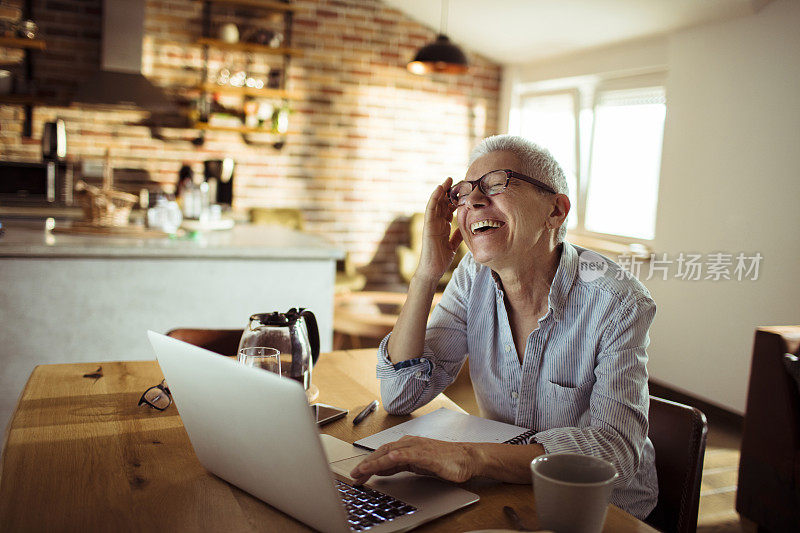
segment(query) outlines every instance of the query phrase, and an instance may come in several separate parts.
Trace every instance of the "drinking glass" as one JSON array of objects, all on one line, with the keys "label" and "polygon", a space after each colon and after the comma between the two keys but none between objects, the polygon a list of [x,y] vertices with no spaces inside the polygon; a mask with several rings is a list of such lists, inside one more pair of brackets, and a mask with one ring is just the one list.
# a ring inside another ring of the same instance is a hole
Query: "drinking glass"
[{"label": "drinking glass", "polygon": [[237,360],[246,366],[259,368],[281,375],[281,370],[280,352],[277,349],[269,347],[247,347],[238,350]]}]

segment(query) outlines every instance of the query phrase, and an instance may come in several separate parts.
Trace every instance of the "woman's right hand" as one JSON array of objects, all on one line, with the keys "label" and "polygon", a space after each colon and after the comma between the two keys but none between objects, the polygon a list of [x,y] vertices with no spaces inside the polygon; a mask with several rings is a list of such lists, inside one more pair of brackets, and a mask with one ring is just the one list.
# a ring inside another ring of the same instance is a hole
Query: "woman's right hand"
[{"label": "woman's right hand", "polygon": [[423,352],[427,320],[430,313],[432,300],[439,281],[453,261],[456,250],[462,239],[459,231],[450,238],[452,215],[456,208],[450,204],[447,194],[453,181],[449,178],[433,191],[427,205],[425,214],[420,259],[417,269],[410,282],[406,300],[398,317],[387,345],[388,355],[393,364],[420,356]]},{"label": "woman's right hand", "polygon": [[448,178],[433,191],[426,207],[421,254],[419,264],[414,276],[429,283],[437,283],[448,269],[453,260],[457,249],[462,240],[460,231],[454,232],[451,238],[451,225],[453,213],[456,209],[449,201],[447,194],[452,184],[452,178]]}]

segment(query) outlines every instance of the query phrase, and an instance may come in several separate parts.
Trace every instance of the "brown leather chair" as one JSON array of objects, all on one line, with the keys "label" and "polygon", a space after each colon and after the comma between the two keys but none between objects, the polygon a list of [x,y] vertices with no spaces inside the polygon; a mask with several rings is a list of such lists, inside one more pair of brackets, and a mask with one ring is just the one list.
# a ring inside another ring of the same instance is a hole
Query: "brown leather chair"
[{"label": "brown leather chair", "polygon": [[759,327],[755,334],[747,400],[743,429],[736,501],[736,510],[744,517],[758,524],[760,531],[800,531],[800,394],[797,384],[784,366],[784,353],[800,353],[800,326]]},{"label": "brown leather chair", "polygon": [[695,532],[697,526],[702,469],[707,435],[707,423],[705,415],[697,409],[686,405],[651,396],[649,415],[649,437],[654,445],[659,492],[657,505],[645,522],[664,532]]},{"label": "brown leather chair", "polygon": [[243,331],[242,329],[203,329],[179,328],[168,331],[167,335],[174,338],[205,349],[227,356],[236,356],[238,347]]}]

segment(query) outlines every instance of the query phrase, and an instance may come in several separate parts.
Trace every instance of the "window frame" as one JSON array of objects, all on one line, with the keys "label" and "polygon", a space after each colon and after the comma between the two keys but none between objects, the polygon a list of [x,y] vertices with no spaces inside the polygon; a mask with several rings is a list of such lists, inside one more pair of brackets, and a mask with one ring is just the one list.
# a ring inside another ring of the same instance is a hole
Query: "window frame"
[{"label": "window frame", "polygon": [[[649,253],[650,246],[657,236],[654,231],[654,239],[648,239],[591,231],[585,228],[585,220],[588,190],[591,179],[591,167],[596,126],[595,117],[597,107],[603,93],[610,91],[662,87],[666,93],[667,74],[664,69],[651,72],[610,76],[589,76],[560,80],[549,80],[526,85],[518,89],[513,96],[514,103],[509,112],[509,132],[521,135],[523,130],[522,111],[526,99],[559,95],[571,95],[574,101],[576,176],[577,185],[574,195],[577,205],[571,207],[570,219],[574,217],[575,227],[568,229],[567,237],[570,242],[586,245],[615,253],[630,253],[632,249],[641,254]],[[587,136],[581,134],[584,120],[590,120]],[[659,205],[656,201],[655,215],[656,225],[659,217]],[[663,135],[662,137],[662,163],[663,161]],[[659,170],[659,191],[661,182]]]}]

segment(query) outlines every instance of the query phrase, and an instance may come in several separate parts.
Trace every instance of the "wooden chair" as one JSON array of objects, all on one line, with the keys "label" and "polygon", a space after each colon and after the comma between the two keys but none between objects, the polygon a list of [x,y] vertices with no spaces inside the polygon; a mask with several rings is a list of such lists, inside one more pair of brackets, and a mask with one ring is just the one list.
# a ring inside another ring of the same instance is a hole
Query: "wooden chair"
[{"label": "wooden chair", "polygon": [[800,354],[800,325],[757,327],[753,348],[741,445],[736,502],[736,509],[741,516],[756,523],[759,531],[800,531],[800,394],[797,383],[785,367],[784,356],[788,353]]},{"label": "wooden chair", "polygon": [[[377,348],[382,339],[391,332],[399,315],[400,310],[406,299],[406,293],[377,291],[340,292],[334,295],[334,350],[346,349]],[[442,293],[436,293],[433,298],[431,311],[436,304],[441,300]]]},{"label": "wooden chair", "polygon": [[305,222],[303,214],[301,210],[292,208],[280,208],[252,207],[249,212],[251,224],[260,225],[278,225],[299,231],[304,231]]},{"label": "wooden chair", "polygon": [[701,479],[707,432],[707,423],[705,415],[697,408],[651,396],[649,415],[649,436],[655,449],[656,467],[659,493],[657,505],[645,522],[662,531],[673,533],[695,532],[697,527]]},{"label": "wooden chair", "polygon": [[167,335],[174,338],[217,353],[228,356],[236,356],[243,329],[203,329],[179,328],[168,331]]},{"label": "wooden chair", "polygon": [[[396,247],[396,253],[398,261],[398,270],[402,278],[406,283],[410,283],[418,265],[422,248],[422,239],[424,224],[424,213],[415,213],[410,218],[408,223],[409,233],[409,246],[401,245]],[[443,276],[439,283],[440,287],[444,287],[451,278],[453,272],[468,250],[465,244],[462,242],[456,252],[453,262]],[[451,233],[458,231],[457,222],[454,216]]]},{"label": "wooden chair", "polygon": [[[244,330],[240,329],[203,329],[179,328],[168,331],[167,335],[174,338],[225,356],[229,356],[233,357],[237,355],[238,347],[240,340]],[[306,392],[309,403],[315,402],[319,395],[319,387],[310,384]]]}]

